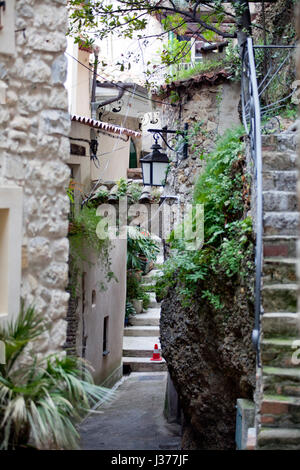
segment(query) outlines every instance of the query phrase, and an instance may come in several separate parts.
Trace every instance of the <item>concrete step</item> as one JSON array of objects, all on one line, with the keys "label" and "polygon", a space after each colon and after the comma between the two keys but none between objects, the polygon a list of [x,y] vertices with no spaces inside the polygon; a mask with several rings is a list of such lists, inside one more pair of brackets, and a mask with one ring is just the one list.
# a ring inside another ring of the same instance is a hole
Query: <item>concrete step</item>
[{"label": "concrete step", "polygon": [[157,343],[160,350],[159,336],[146,337],[124,336],[123,339],[123,357],[152,357],[154,346]]},{"label": "concrete step", "polygon": [[264,338],[271,338],[279,336],[284,337],[294,337],[298,331],[300,336],[300,317],[299,313],[290,313],[282,312],[280,313],[276,312],[274,313],[264,313],[261,318],[262,329]]},{"label": "concrete step", "polygon": [[164,359],[161,360],[163,361],[151,361],[149,357],[123,357],[122,361],[124,366],[128,369],[128,368],[133,372],[156,372],[167,371],[167,365]]},{"label": "concrete step", "polygon": [[273,395],[264,395],[262,401],[260,405],[261,421],[262,426],[270,427],[293,428],[300,428],[300,398],[289,397],[285,397]]},{"label": "concrete step", "polygon": [[131,325],[134,326],[159,326],[160,314],[160,308],[149,308],[146,312],[132,317],[130,321]]},{"label": "concrete step", "polygon": [[265,257],[263,264],[263,281],[264,285],[274,284],[281,283],[295,283],[297,280],[296,270],[296,266],[297,260],[292,258],[283,258],[279,259],[275,257],[276,258],[269,258]]},{"label": "concrete step", "polygon": [[272,170],[270,171],[265,171],[262,173],[263,185],[263,190],[267,191],[272,190],[285,191],[296,192],[297,186],[298,170],[288,170],[284,171]]},{"label": "concrete step", "polygon": [[298,210],[297,205],[297,195],[296,191],[287,191],[269,190],[267,191],[263,191],[263,197],[264,211],[282,212],[285,211],[289,212],[293,212]]},{"label": "concrete step", "polygon": [[279,395],[284,397],[288,396],[293,397],[300,397],[300,367],[296,366],[292,368],[284,368],[264,366],[263,369],[262,383],[263,389],[264,394],[273,395]]},{"label": "concrete step", "polygon": [[257,448],[264,450],[300,450],[300,429],[289,429],[291,428],[283,429],[273,429],[262,427],[259,432],[257,438]]},{"label": "concrete step", "polygon": [[264,235],[297,235],[298,231],[299,223],[299,212],[265,212],[264,217]]},{"label": "concrete step", "polygon": [[158,338],[159,334],[159,326],[130,326],[125,328],[124,329],[124,336],[133,336],[146,337],[150,336],[152,337],[157,336]]},{"label": "concrete step", "polygon": [[293,360],[293,355],[295,351],[295,342],[298,338],[300,346],[300,338],[295,337],[293,338],[264,338],[261,342],[261,357],[263,368],[264,366],[279,367],[295,367],[296,365]]},{"label": "concrete step", "polygon": [[271,257],[282,258],[280,257],[288,258],[288,257],[292,258],[296,258],[297,248],[297,235],[271,235],[263,237],[263,241],[264,257]]},{"label": "concrete step", "polygon": [[297,313],[297,298],[298,284],[273,284],[271,285],[264,285],[262,289],[262,304],[265,312],[286,312]]},{"label": "concrete step", "polygon": [[262,156],[262,165],[263,171],[278,170],[282,171],[285,170],[296,170],[297,154],[295,151],[288,150],[284,152],[276,151],[263,151]]}]

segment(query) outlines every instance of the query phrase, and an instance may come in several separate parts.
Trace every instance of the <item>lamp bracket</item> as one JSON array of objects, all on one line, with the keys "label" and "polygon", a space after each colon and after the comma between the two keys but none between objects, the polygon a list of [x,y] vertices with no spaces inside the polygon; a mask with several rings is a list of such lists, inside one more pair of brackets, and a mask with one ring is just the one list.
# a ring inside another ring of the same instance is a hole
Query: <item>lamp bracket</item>
[{"label": "lamp bracket", "polygon": [[[165,128],[161,129],[148,129],[148,133],[149,132],[153,133],[153,137],[155,141],[156,145],[159,137],[161,138],[168,148],[172,151],[176,152],[176,150],[169,145],[166,138],[163,134],[175,134],[178,136],[182,136],[186,138],[188,134],[188,125],[189,124],[185,123],[184,128],[184,130],[173,130]],[[188,142],[186,141],[183,146],[182,157],[181,159],[186,159],[188,156]]]}]

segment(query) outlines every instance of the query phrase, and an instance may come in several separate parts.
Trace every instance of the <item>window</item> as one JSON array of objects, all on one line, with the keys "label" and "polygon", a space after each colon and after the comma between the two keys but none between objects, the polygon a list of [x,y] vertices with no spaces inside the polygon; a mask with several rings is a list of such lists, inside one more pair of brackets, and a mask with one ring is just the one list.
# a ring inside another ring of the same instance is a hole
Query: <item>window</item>
[{"label": "window", "polygon": [[0,53],[12,55],[15,51],[15,0],[8,0],[4,1],[0,1]]},{"label": "window", "polygon": [[21,270],[22,256],[22,188],[18,187],[6,186],[0,188],[0,319],[9,320],[16,317],[19,313],[20,301]]},{"label": "window", "polygon": [[109,354],[108,345],[108,339],[109,321],[109,316],[105,316],[107,317],[104,317],[103,330],[103,356],[107,356]]}]

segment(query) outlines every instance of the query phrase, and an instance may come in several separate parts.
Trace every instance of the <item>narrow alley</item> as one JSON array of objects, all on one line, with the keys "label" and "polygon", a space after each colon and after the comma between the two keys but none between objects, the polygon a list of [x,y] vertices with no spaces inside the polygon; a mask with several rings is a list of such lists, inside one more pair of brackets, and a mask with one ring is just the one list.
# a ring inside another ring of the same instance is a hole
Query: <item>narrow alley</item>
[{"label": "narrow alley", "polygon": [[[167,382],[167,368],[164,360],[157,362],[151,360],[154,344],[159,344],[159,331],[160,303],[156,302],[154,291],[151,295],[149,307],[146,312],[135,315],[131,319],[131,326],[124,327],[123,350],[123,360],[124,372],[128,371],[130,375],[125,375],[117,385],[114,399],[101,407],[102,414],[92,414],[81,424],[81,449],[92,450],[165,450],[180,449],[181,437],[181,426],[175,423],[169,424],[164,417],[165,398]],[[162,253],[157,258],[156,268],[144,276],[141,282],[154,290],[155,278],[159,273],[159,265],[163,262]]]},{"label": "narrow alley", "polygon": [[90,415],[82,424],[80,432],[81,436],[81,448],[86,450],[167,450],[180,449],[180,426],[176,424],[168,424],[163,415],[167,376],[167,372],[134,372],[127,377],[117,390],[115,399],[105,404],[101,407],[102,414]]}]

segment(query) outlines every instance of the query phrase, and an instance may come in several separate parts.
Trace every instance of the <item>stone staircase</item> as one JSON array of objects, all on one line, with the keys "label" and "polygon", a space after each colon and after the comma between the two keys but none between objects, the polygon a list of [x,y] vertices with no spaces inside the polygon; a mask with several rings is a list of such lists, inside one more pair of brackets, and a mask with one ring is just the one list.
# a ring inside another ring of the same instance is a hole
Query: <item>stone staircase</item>
[{"label": "stone staircase", "polygon": [[258,394],[259,400],[260,423],[258,431],[256,449],[300,449],[300,367],[292,358],[294,351],[295,341],[300,339],[299,328],[299,317],[297,305],[298,289],[296,270],[296,247],[298,236],[299,213],[297,207],[297,156],[295,140],[295,134],[263,135],[263,189],[264,211],[264,235],[263,239],[264,251],[262,289],[262,304],[264,312],[261,321],[261,368],[259,374],[260,389]]},{"label": "stone staircase", "polygon": [[157,261],[156,269],[154,269],[142,278],[143,285],[147,285],[151,290],[150,295],[150,303],[147,311],[129,318],[132,325],[124,328],[123,347],[123,370],[129,372],[159,372],[168,370],[164,359],[160,362],[155,362],[150,360],[153,353],[154,345],[157,343],[160,349],[159,336],[160,304],[156,300],[154,291],[155,283],[155,277],[160,274],[159,267],[163,260],[160,254]]}]

